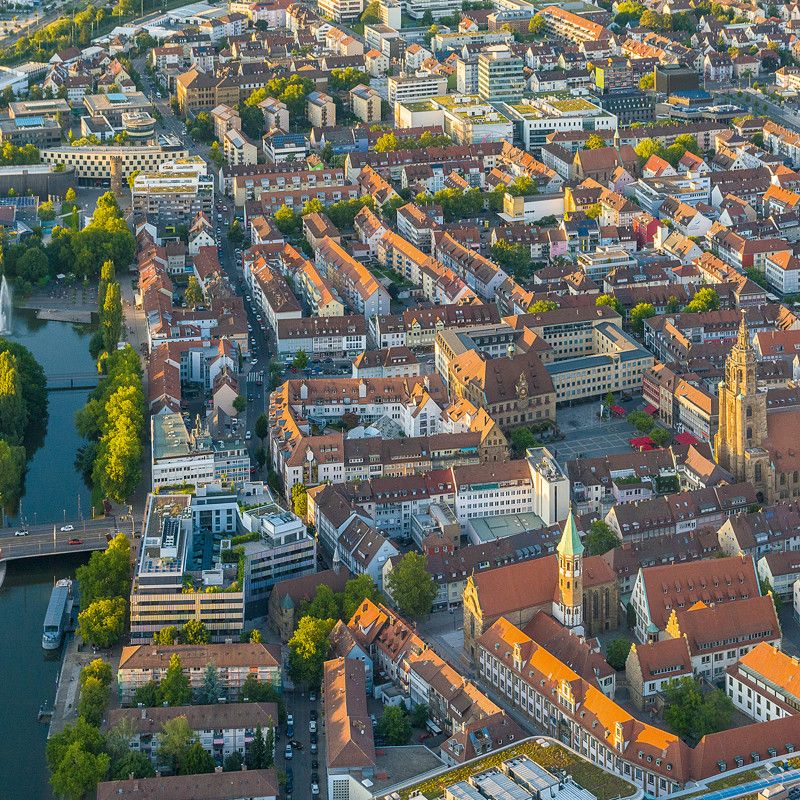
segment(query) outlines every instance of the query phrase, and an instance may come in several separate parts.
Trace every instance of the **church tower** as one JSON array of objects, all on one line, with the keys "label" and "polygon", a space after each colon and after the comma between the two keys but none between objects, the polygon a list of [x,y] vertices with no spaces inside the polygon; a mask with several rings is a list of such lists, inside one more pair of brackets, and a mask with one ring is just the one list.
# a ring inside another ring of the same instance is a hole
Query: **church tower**
[{"label": "church tower", "polygon": [[750,482],[767,497],[768,493],[765,489],[768,473],[769,455],[760,447],[767,436],[767,422],[766,393],[759,392],[756,377],[756,356],[744,317],[742,317],[737,340],[726,362],[724,379],[719,385],[719,423],[714,445],[717,462],[739,481]]},{"label": "church tower", "polygon": [[566,628],[574,630],[576,633],[583,634],[583,588],[582,583],[584,547],[574,521],[572,510],[570,509],[561,538],[557,547],[558,569],[558,601],[555,605],[554,615]]}]

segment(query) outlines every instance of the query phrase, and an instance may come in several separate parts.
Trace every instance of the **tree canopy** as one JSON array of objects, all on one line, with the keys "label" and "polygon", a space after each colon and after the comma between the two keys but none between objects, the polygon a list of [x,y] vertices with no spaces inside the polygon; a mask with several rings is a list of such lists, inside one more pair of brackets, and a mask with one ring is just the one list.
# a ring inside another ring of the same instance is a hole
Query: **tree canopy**
[{"label": "tree canopy", "polygon": [[289,651],[289,672],[294,682],[310,688],[319,687],[322,679],[324,661],[327,659],[330,647],[328,637],[334,625],[334,619],[318,619],[307,616],[300,619],[298,626],[288,643]]},{"label": "tree canopy", "polygon": [[426,569],[426,556],[413,552],[408,552],[393,567],[386,579],[387,588],[402,614],[413,618],[417,618],[430,613],[437,592],[437,588],[433,577]]}]

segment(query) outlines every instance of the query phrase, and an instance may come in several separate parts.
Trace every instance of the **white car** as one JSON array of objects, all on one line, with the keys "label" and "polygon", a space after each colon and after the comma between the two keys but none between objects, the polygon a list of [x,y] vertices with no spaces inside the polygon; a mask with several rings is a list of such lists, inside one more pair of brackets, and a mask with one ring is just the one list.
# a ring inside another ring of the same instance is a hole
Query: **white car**
[{"label": "white car", "polygon": [[310,720],[309,725],[309,732],[312,734],[317,732],[317,722],[314,720]]},{"label": "white car", "polygon": [[250,365],[255,365],[258,363],[258,359],[256,358],[251,358],[250,363],[252,364]]},{"label": "white car", "polygon": [[249,441],[252,437],[252,435],[251,431],[247,430],[246,433],[245,439]]},{"label": "white car", "polygon": [[311,789],[312,797],[317,797],[320,793],[319,786],[317,782],[313,782],[311,785]]},{"label": "white car", "polygon": [[23,529],[21,530],[17,530],[14,535],[17,536],[25,536],[29,535],[29,531],[27,529]]},{"label": "white car", "polygon": [[70,532],[75,530],[74,526],[72,525],[65,525],[60,527],[60,531],[63,532]]}]

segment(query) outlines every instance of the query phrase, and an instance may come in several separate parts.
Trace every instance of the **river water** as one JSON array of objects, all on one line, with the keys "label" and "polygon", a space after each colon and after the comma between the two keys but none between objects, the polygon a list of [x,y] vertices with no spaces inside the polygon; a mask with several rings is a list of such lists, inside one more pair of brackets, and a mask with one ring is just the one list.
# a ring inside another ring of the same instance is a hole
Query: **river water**
[{"label": "river water", "polygon": [[[47,657],[41,647],[41,629],[53,582],[60,578],[73,576],[75,569],[87,556],[70,556],[10,563],[0,595],[0,743],[0,800],[16,800],[20,798],[51,798],[44,754],[48,726],[37,722],[37,713],[42,703],[53,706],[61,653]],[[44,443],[28,464],[21,515],[30,525],[77,519],[79,510],[88,516],[91,512],[89,491],[74,468],[75,452],[82,443],[74,428],[74,413],[86,402],[88,391],[63,391],[49,393],[49,421]],[[27,346],[48,374],[87,373],[94,368],[88,350],[89,328],[66,323],[36,320],[32,312],[16,310],[11,338]]]}]

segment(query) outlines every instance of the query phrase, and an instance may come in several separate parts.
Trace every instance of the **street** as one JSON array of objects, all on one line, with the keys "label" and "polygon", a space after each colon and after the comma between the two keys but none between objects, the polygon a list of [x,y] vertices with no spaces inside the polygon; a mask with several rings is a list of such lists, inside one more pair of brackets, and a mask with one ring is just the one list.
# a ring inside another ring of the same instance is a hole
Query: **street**
[{"label": "street", "polygon": [[[320,798],[326,798],[326,785],[323,761],[324,757],[323,732],[321,706],[318,691],[316,701],[312,703],[307,692],[286,692],[284,696],[287,714],[294,715],[294,732],[291,739],[297,741],[302,745],[302,749],[292,748],[292,759],[285,759],[285,748],[288,741],[285,723],[276,732],[275,761],[277,770],[283,769],[287,773],[286,800],[290,798],[310,798],[312,775],[316,773],[319,777]],[[317,712],[317,726],[318,748],[317,754],[312,754],[309,727],[312,708]],[[289,779],[292,784],[292,792],[289,791]]]}]

